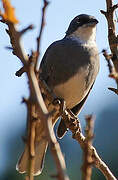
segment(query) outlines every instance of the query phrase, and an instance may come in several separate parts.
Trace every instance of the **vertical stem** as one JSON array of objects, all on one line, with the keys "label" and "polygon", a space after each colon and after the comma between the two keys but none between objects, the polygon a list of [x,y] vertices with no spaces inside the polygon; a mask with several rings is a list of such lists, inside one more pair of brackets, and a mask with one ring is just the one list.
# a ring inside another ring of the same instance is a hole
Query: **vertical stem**
[{"label": "vertical stem", "polygon": [[93,163],[92,154],[92,149],[90,147],[92,146],[93,130],[94,123],[93,122],[93,117],[92,115],[88,115],[87,117],[86,115],[86,128],[85,132],[86,136],[85,141],[85,145],[83,149],[83,159],[82,174],[82,180],[91,180],[92,170],[92,161]]},{"label": "vertical stem", "polygon": [[36,122],[34,121],[35,111],[35,105],[31,104],[30,103],[27,107],[29,113],[28,126],[28,138],[29,138],[28,142],[29,150],[29,161],[27,169],[28,169],[28,175],[27,175],[25,180],[34,180],[34,175],[33,177],[34,172],[35,162],[35,132]]}]

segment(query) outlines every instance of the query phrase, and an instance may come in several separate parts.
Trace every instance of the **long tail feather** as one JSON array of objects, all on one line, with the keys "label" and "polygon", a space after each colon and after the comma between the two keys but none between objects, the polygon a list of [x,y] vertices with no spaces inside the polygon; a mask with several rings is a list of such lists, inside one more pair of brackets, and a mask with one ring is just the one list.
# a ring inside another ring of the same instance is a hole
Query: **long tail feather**
[{"label": "long tail feather", "polygon": [[[35,176],[39,175],[42,171],[44,164],[45,154],[47,149],[48,143],[46,139],[42,139],[38,142],[36,142],[35,147],[35,163],[34,172],[34,176]],[[29,160],[29,149],[27,144],[25,147],[25,149],[23,153],[16,166],[16,169],[21,173],[25,173],[27,171]]]}]

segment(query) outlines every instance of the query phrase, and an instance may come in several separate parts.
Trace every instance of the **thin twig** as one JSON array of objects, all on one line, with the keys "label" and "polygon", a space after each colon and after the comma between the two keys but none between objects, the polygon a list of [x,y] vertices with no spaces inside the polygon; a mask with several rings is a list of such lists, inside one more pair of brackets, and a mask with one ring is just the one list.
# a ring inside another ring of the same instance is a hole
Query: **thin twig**
[{"label": "thin twig", "polygon": [[[30,105],[30,109],[31,107],[30,111],[30,115],[29,119],[30,117],[29,121],[30,120],[29,135],[29,158],[30,156],[29,161],[29,166],[27,168],[29,167],[29,178],[30,180],[34,180],[33,174],[34,174],[35,159],[35,130],[36,122],[33,121],[33,116],[35,109],[34,110],[35,106],[31,104]],[[29,107],[28,105],[27,108]]]},{"label": "thin twig", "polygon": [[[66,108],[64,113],[63,111],[63,118],[67,128],[72,132],[72,136],[80,145],[83,151],[85,150],[86,146],[86,139],[84,135],[82,133],[81,126],[79,121],[77,117],[67,109]],[[92,156],[92,163],[93,161],[92,165],[99,169],[104,175],[105,176],[107,180],[116,180],[116,179],[108,167],[102,160],[97,153],[96,149],[91,145],[89,146]],[[47,87],[45,91],[45,85],[43,85],[42,88],[44,88],[44,92],[47,93],[47,98],[55,100],[56,99],[52,99],[56,96],[54,94],[54,96],[50,93],[50,89],[48,93],[48,91],[49,87],[48,89]],[[39,85],[41,86],[43,82]],[[72,120],[73,118],[73,122]]]},{"label": "thin twig", "polygon": [[107,62],[109,71],[110,74],[114,74],[113,68],[113,64],[112,66],[111,61],[112,55],[109,55],[105,49],[103,49],[102,52]]},{"label": "thin twig", "polygon": [[21,33],[18,31],[17,30],[16,26],[10,22],[7,22],[7,23],[9,30],[6,30],[6,31],[8,34],[9,35],[11,44],[13,48],[13,54],[17,56],[21,61],[23,64],[24,65],[26,65],[28,61],[28,57],[26,53],[25,54],[24,49],[21,44]]},{"label": "thin twig", "polygon": [[86,122],[85,137],[86,137],[85,142],[85,147],[83,153],[83,159],[82,174],[82,180],[91,180],[92,170],[92,166],[94,162],[93,161],[92,156],[92,152],[90,146],[92,146],[93,132],[94,123],[94,119],[92,115],[88,115],[87,117],[86,115]]},{"label": "thin twig", "polygon": [[26,69],[24,65],[22,68],[17,71],[16,71],[15,75],[19,77],[25,72],[26,72]]},{"label": "thin twig", "polygon": [[37,46],[36,53],[37,53],[35,66],[35,70],[37,73],[37,67],[38,69],[37,65],[38,67],[38,60],[40,53],[40,45],[42,34],[44,28],[45,22],[45,12],[47,7],[49,3],[47,0],[43,0],[44,4],[43,9],[42,7],[42,12],[41,25],[39,32],[39,34],[37,38]]},{"label": "thin twig", "polygon": [[[108,28],[108,36],[109,44],[111,51],[112,54],[111,59],[113,63],[114,67],[114,71],[110,77],[114,78],[116,81],[117,87],[118,89],[118,36],[116,34],[116,30],[114,18],[114,11],[118,8],[118,4],[114,5],[113,4],[113,0],[106,0],[106,11],[101,10],[101,13],[104,14],[107,20]],[[111,75],[111,72],[110,73]]]}]

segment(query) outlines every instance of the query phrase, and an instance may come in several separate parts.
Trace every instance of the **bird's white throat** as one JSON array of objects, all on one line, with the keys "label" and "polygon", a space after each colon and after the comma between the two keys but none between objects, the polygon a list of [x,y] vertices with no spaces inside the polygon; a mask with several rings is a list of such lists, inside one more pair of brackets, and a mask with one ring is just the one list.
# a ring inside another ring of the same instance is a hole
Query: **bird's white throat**
[{"label": "bird's white throat", "polygon": [[88,44],[94,44],[96,40],[96,26],[92,27],[93,26],[83,26],[81,27],[80,27],[74,32],[69,36],[71,36],[79,39],[81,43]]}]

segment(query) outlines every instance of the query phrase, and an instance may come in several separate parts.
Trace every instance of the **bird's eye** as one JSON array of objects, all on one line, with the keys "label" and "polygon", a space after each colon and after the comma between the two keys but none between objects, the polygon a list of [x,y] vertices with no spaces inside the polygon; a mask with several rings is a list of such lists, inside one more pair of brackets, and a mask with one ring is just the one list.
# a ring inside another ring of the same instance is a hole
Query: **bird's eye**
[{"label": "bird's eye", "polygon": [[77,20],[77,24],[81,23],[80,22],[80,20]]},{"label": "bird's eye", "polygon": [[80,19],[78,18],[76,19],[77,23],[80,23]]}]

